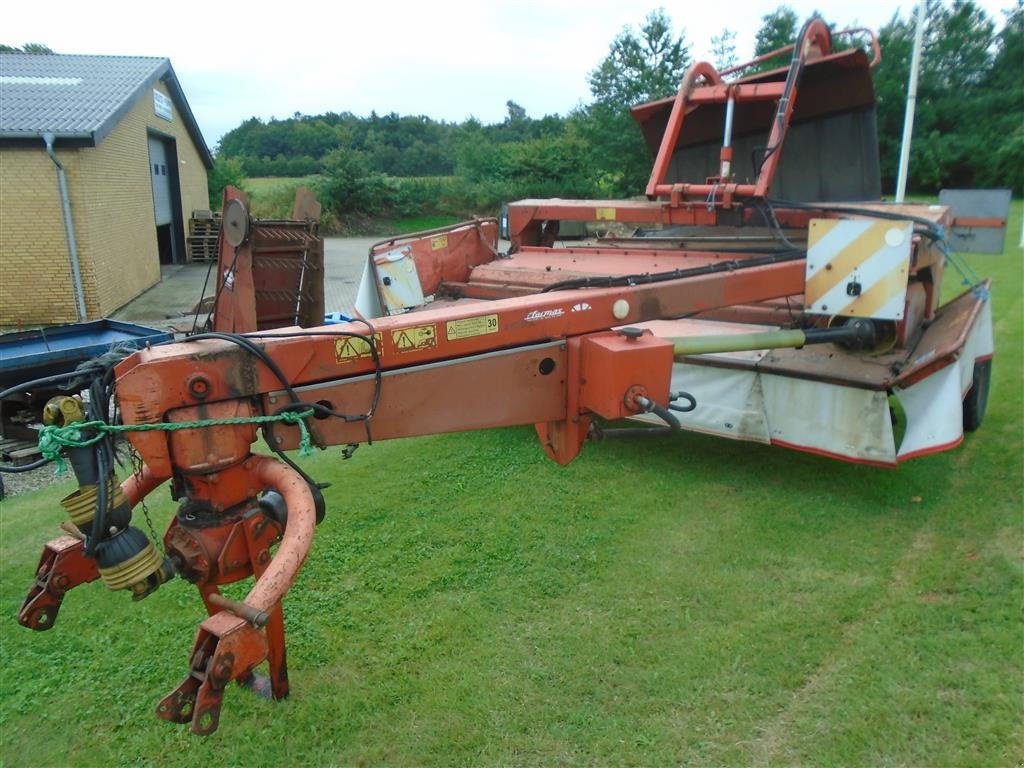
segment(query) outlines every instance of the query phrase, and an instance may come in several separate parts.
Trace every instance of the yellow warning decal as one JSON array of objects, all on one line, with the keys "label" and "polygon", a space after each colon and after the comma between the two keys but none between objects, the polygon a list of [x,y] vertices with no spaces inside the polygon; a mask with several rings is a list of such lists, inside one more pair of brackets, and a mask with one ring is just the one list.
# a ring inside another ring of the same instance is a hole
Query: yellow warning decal
[{"label": "yellow warning decal", "polygon": [[470,338],[483,335],[497,333],[499,329],[498,314],[480,316],[447,322],[447,337],[448,341]]},{"label": "yellow warning decal", "polygon": [[596,220],[616,220],[616,209],[613,207],[599,207],[595,209],[595,216]]},{"label": "yellow warning decal", "polygon": [[[364,339],[347,337],[348,338],[340,338],[335,341],[336,360],[339,364],[351,361],[351,360],[371,356],[371,347]],[[382,338],[381,333],[375,333],[373,337],[374,344],[379,350]]]},{"label": "yellow warning decal", "polygon": [[437,343],[436,325],[432,324],[392,331],[392,340],[394,345],[399,352],[405,352],[416,351],[435,347]]},{"label": "yellow warning decal", "polygon": [[431,238],[431,249],[436,251],[440,249],[448,247],[448,235],[444,234]]}]

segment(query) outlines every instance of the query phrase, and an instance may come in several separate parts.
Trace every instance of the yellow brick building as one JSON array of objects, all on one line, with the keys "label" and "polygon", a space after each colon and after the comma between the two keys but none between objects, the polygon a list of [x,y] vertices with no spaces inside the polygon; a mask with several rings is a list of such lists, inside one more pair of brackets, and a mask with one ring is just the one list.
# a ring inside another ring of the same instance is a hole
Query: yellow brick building
[{"label": "yellow brick building", "polygon": [[29,327],[105,317],[160,280],[160,264],[184,263],[186,224],[193,210],[208,208],[207,173],[213,161],[168,59],[163,58],[0,53],[0,327]]}]

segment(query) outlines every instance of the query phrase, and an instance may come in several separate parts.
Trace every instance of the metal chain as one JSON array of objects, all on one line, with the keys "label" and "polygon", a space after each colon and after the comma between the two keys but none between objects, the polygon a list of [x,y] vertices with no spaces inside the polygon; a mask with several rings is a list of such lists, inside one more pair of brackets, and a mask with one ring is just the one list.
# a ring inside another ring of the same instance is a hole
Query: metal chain
[{"label": "metal chain", "polygon": [[[138,502],[137,507],[141,509],[150,534],[154,544],[160,552],[162,556],[166,557],[166,553],[163,547],[163,540],[157,535],[144,495]],[[141,476],[144,465],[141,456],[129,442],[128,447],[129,456],[132,469],[132,475],[138,480]]]}]

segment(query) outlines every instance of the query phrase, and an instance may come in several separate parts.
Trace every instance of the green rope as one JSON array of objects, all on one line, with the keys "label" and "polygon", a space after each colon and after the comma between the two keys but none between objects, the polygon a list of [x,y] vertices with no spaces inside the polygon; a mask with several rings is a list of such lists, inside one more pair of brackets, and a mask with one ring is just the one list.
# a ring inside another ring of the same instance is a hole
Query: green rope
[{"label": "green rope", "polygon": [[[58,474],[66,470],[66,464],[61,454],[62,449],[66,447],[77,448],[90,446],[102,440],[107,433],[143,432],[148,431],[172,431],[220,426],[282,422],[298,426],[300,433],[299,455],[306,456],[313,454],[311,437],[304,420],[315,412],[312,408],[301,412],[285,411],[275,415],[267,416],[239,417],[170,423],[112,425],[99,420],[73,423],[65,426],[49,425],[41,428],[39,438],[39,448],[43,457],[56,463]],[[96,435],[86,438],[84,432],[95,429]]]}]

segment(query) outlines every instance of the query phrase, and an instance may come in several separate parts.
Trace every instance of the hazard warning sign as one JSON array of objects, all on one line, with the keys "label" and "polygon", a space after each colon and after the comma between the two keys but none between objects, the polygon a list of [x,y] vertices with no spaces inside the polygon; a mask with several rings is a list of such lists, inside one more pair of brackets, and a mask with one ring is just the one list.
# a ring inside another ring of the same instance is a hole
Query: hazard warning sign
[{"label": "hazard warning sign", "polygon": [[436,347],[437,342],[436,325],[430,324],[392,331],[392,342],[398,352],[408,352]]},{"label": "hazard warning sign", "polygon": [[[369,343],[361,338],[346,337],[337,339],[335,342],[336,362],[341,363],[349,362],[354,359],[362,358],[371,356],[371,349]],[[381,333],[375,333],[373,337],[374,344],[380,351],[381,339]]]}]

